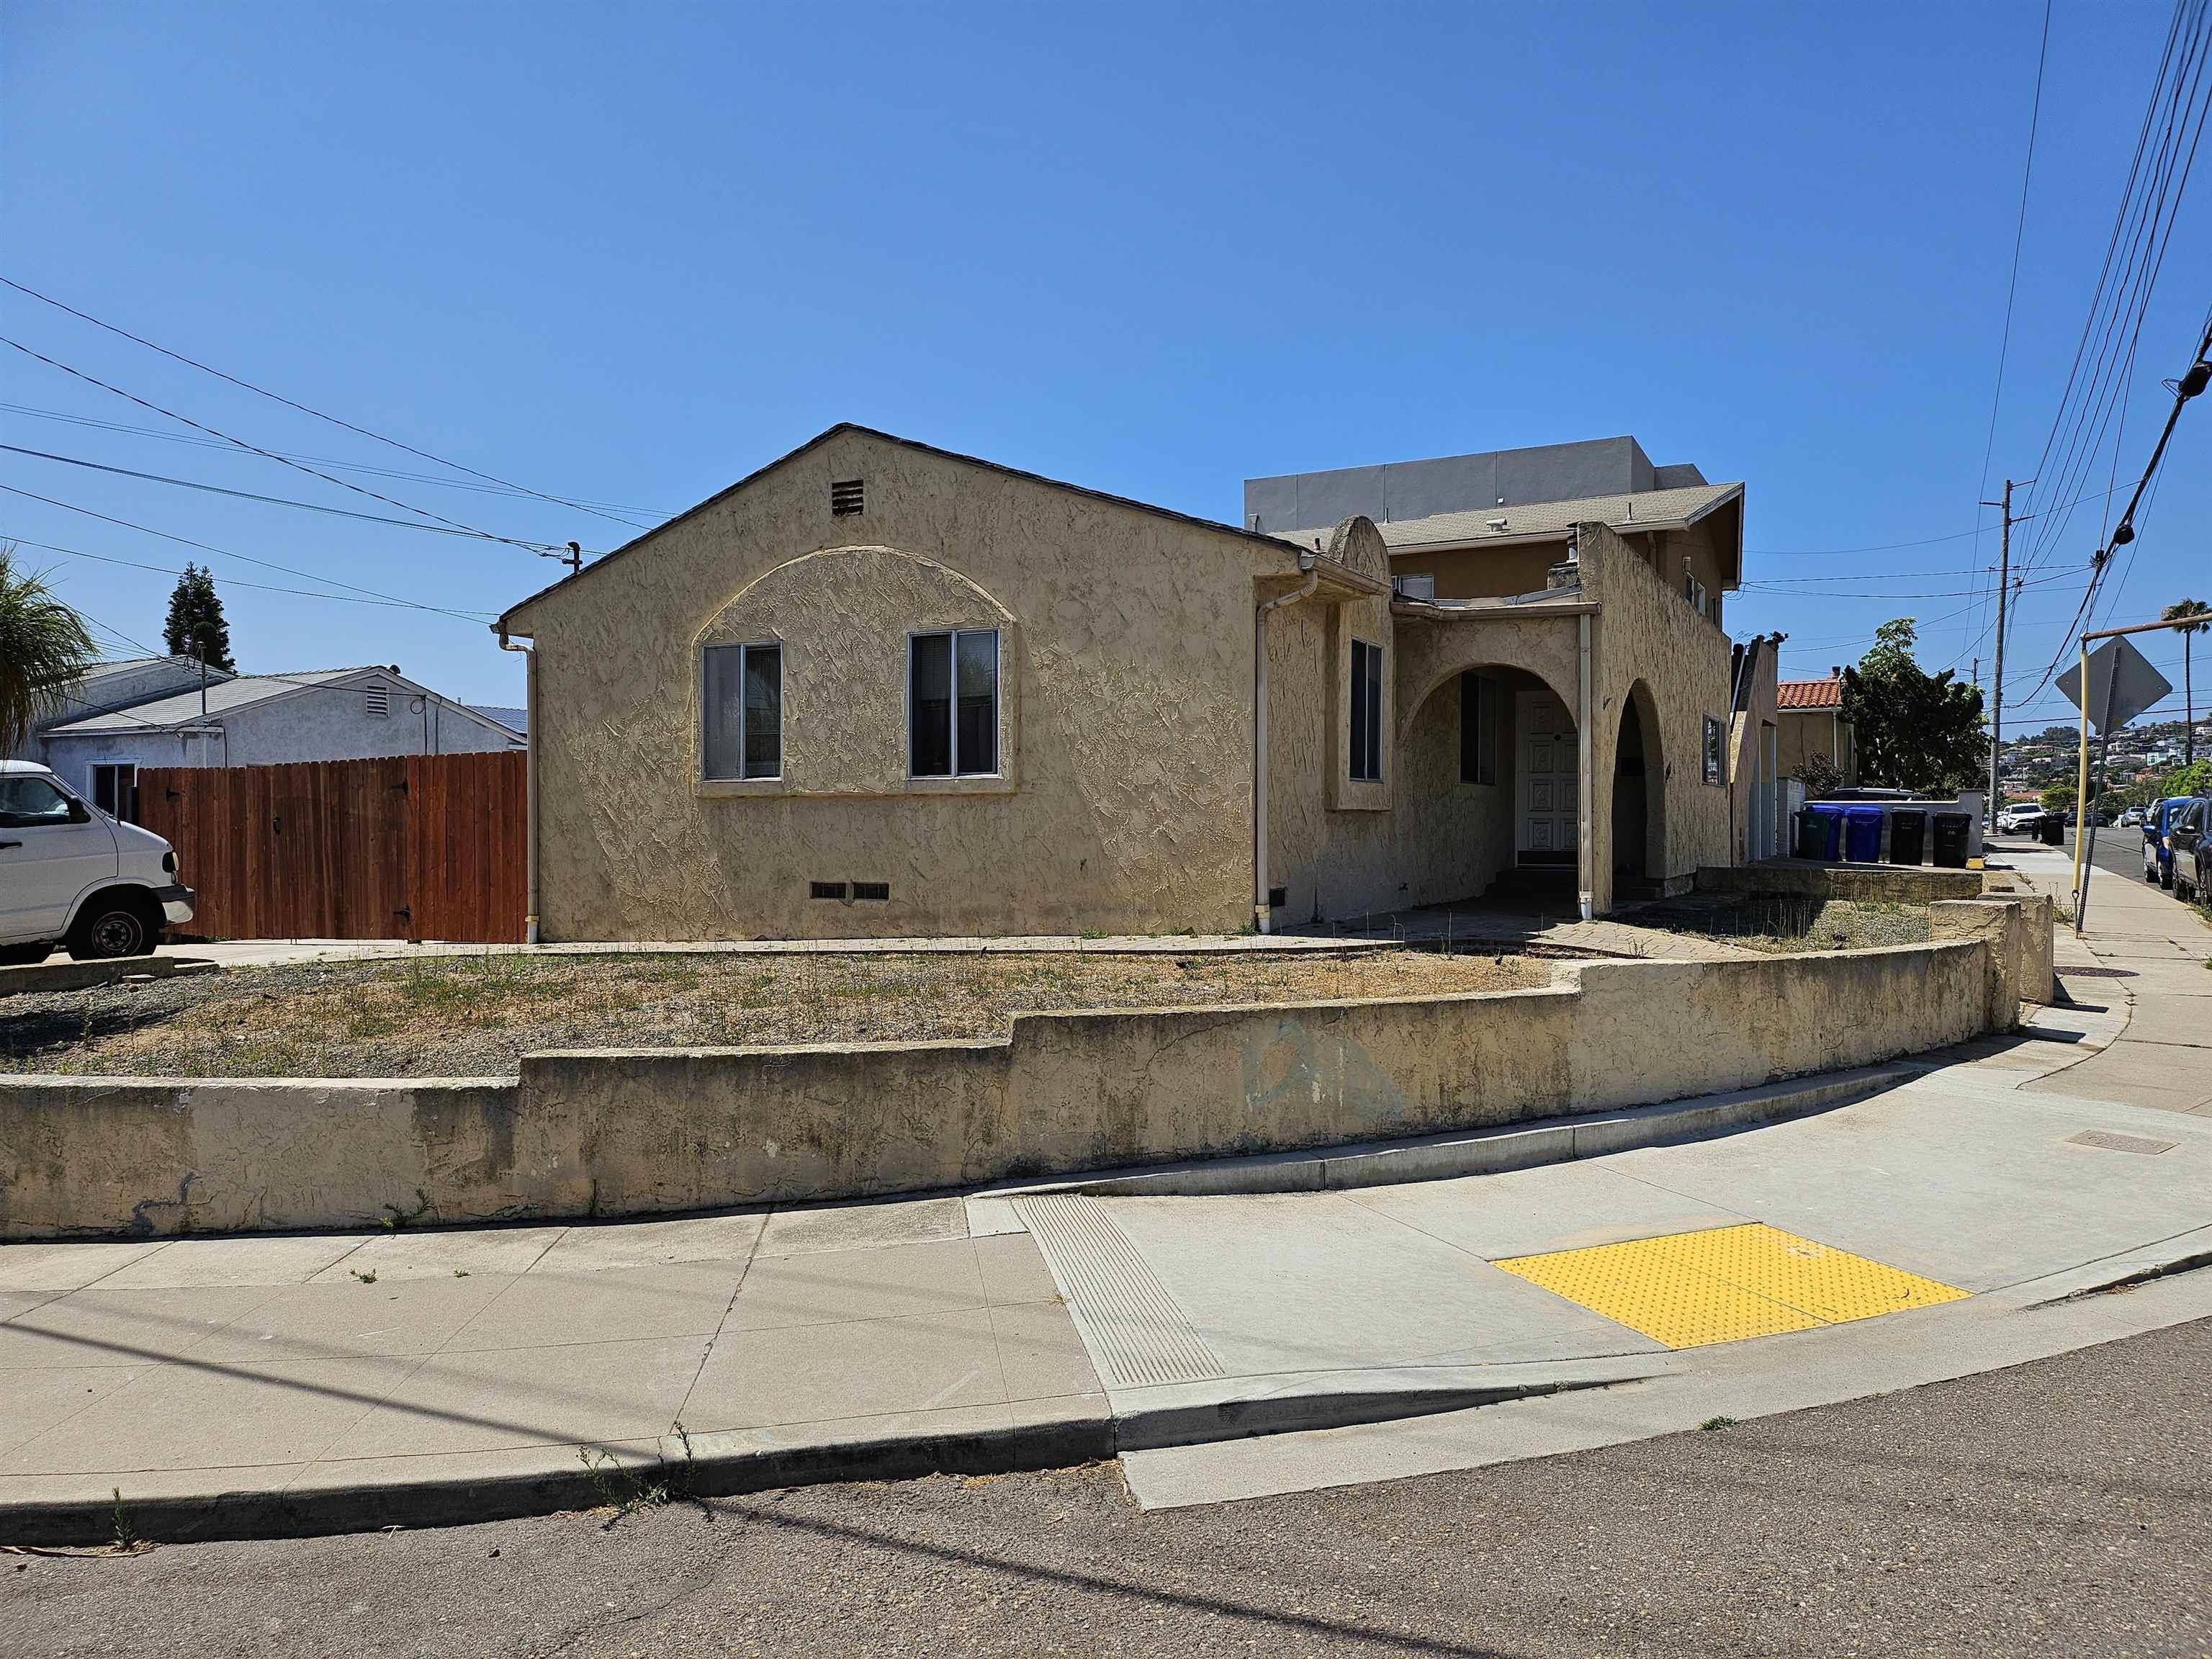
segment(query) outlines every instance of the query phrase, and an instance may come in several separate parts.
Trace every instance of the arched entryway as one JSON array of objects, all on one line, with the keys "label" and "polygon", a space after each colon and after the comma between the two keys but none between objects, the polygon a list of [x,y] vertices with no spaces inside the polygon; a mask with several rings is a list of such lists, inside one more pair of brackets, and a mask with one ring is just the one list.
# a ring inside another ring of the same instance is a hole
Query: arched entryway
[{"label": "arched entryway", "polygon": [[1656,708],[1647,685],[1638,680],[1624,701],[1613,766],[1612,797],[1612,859],[1614,894],[1621,898],[1656,894],[1666,872],[1665,811],[1667,774]]}]

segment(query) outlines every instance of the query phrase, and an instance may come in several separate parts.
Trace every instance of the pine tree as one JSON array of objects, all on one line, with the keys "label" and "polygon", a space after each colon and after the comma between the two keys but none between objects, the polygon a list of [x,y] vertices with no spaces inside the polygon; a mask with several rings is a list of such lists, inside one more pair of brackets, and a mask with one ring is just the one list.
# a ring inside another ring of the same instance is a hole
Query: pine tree
[{"label": "pine tree", "polygon": [[237,671],[231,653],[228,624],[210,572],[188,562],[172,594],[164,629],[165,647],[173,655],[205,660],[209,667],[231,674]]}]

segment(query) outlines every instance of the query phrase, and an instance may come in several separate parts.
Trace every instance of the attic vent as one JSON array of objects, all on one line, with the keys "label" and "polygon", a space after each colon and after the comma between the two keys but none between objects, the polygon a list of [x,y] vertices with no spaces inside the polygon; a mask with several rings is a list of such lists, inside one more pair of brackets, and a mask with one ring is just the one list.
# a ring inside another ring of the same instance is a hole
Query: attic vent
[{"label": "attic vent", "polygon": [[880,882],[863,882],[856,881],[852,884],[852,896],[855,901],[868,902],[888,902],[890,896],[889,884]]},{"label": "attic vent", "polygon": [[381,686],[368,688],[364,692],[364,710],[368,718],[383,719],[390,717],[389,690]]},{"label": "attic vent", "polygon": [[863,479],[833,481],[830,491],[832,517],[854,516],[862,514],[865,505],[865,486]]}]

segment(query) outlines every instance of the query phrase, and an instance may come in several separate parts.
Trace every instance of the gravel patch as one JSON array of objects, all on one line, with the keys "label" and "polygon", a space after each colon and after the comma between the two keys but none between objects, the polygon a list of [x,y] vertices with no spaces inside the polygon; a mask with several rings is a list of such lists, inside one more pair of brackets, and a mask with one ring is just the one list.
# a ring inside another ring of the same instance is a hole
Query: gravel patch
[{"label": "gravel patch", "polygon": [[514,1076],[526,1052],[605,1047],[659,1048],[852,1041],[968,1039],[1006,1035],[1014,1012],[1452,994],[1548,985],[1552,964],[1533,959],[1405,950],[1239,956],[1078,953],[1009,955],[495,955],[291,964],[82,990],[9,997],[0,1007],[0,1072],[191,1076]]}]

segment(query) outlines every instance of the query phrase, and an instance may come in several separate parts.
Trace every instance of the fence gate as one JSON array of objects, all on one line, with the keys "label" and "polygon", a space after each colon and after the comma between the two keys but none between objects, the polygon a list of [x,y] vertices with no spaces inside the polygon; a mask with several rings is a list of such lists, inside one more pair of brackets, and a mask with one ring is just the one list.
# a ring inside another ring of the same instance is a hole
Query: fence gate
[{"label": "fence gate", "polygon": [[191,934],[213,939],[404,939],[509,943],[522,939],[526,902],[526,757],[519,751],[233,768],[146,768],[138,775],[139,822],[175,847],[181,881],[198,890]]}]

